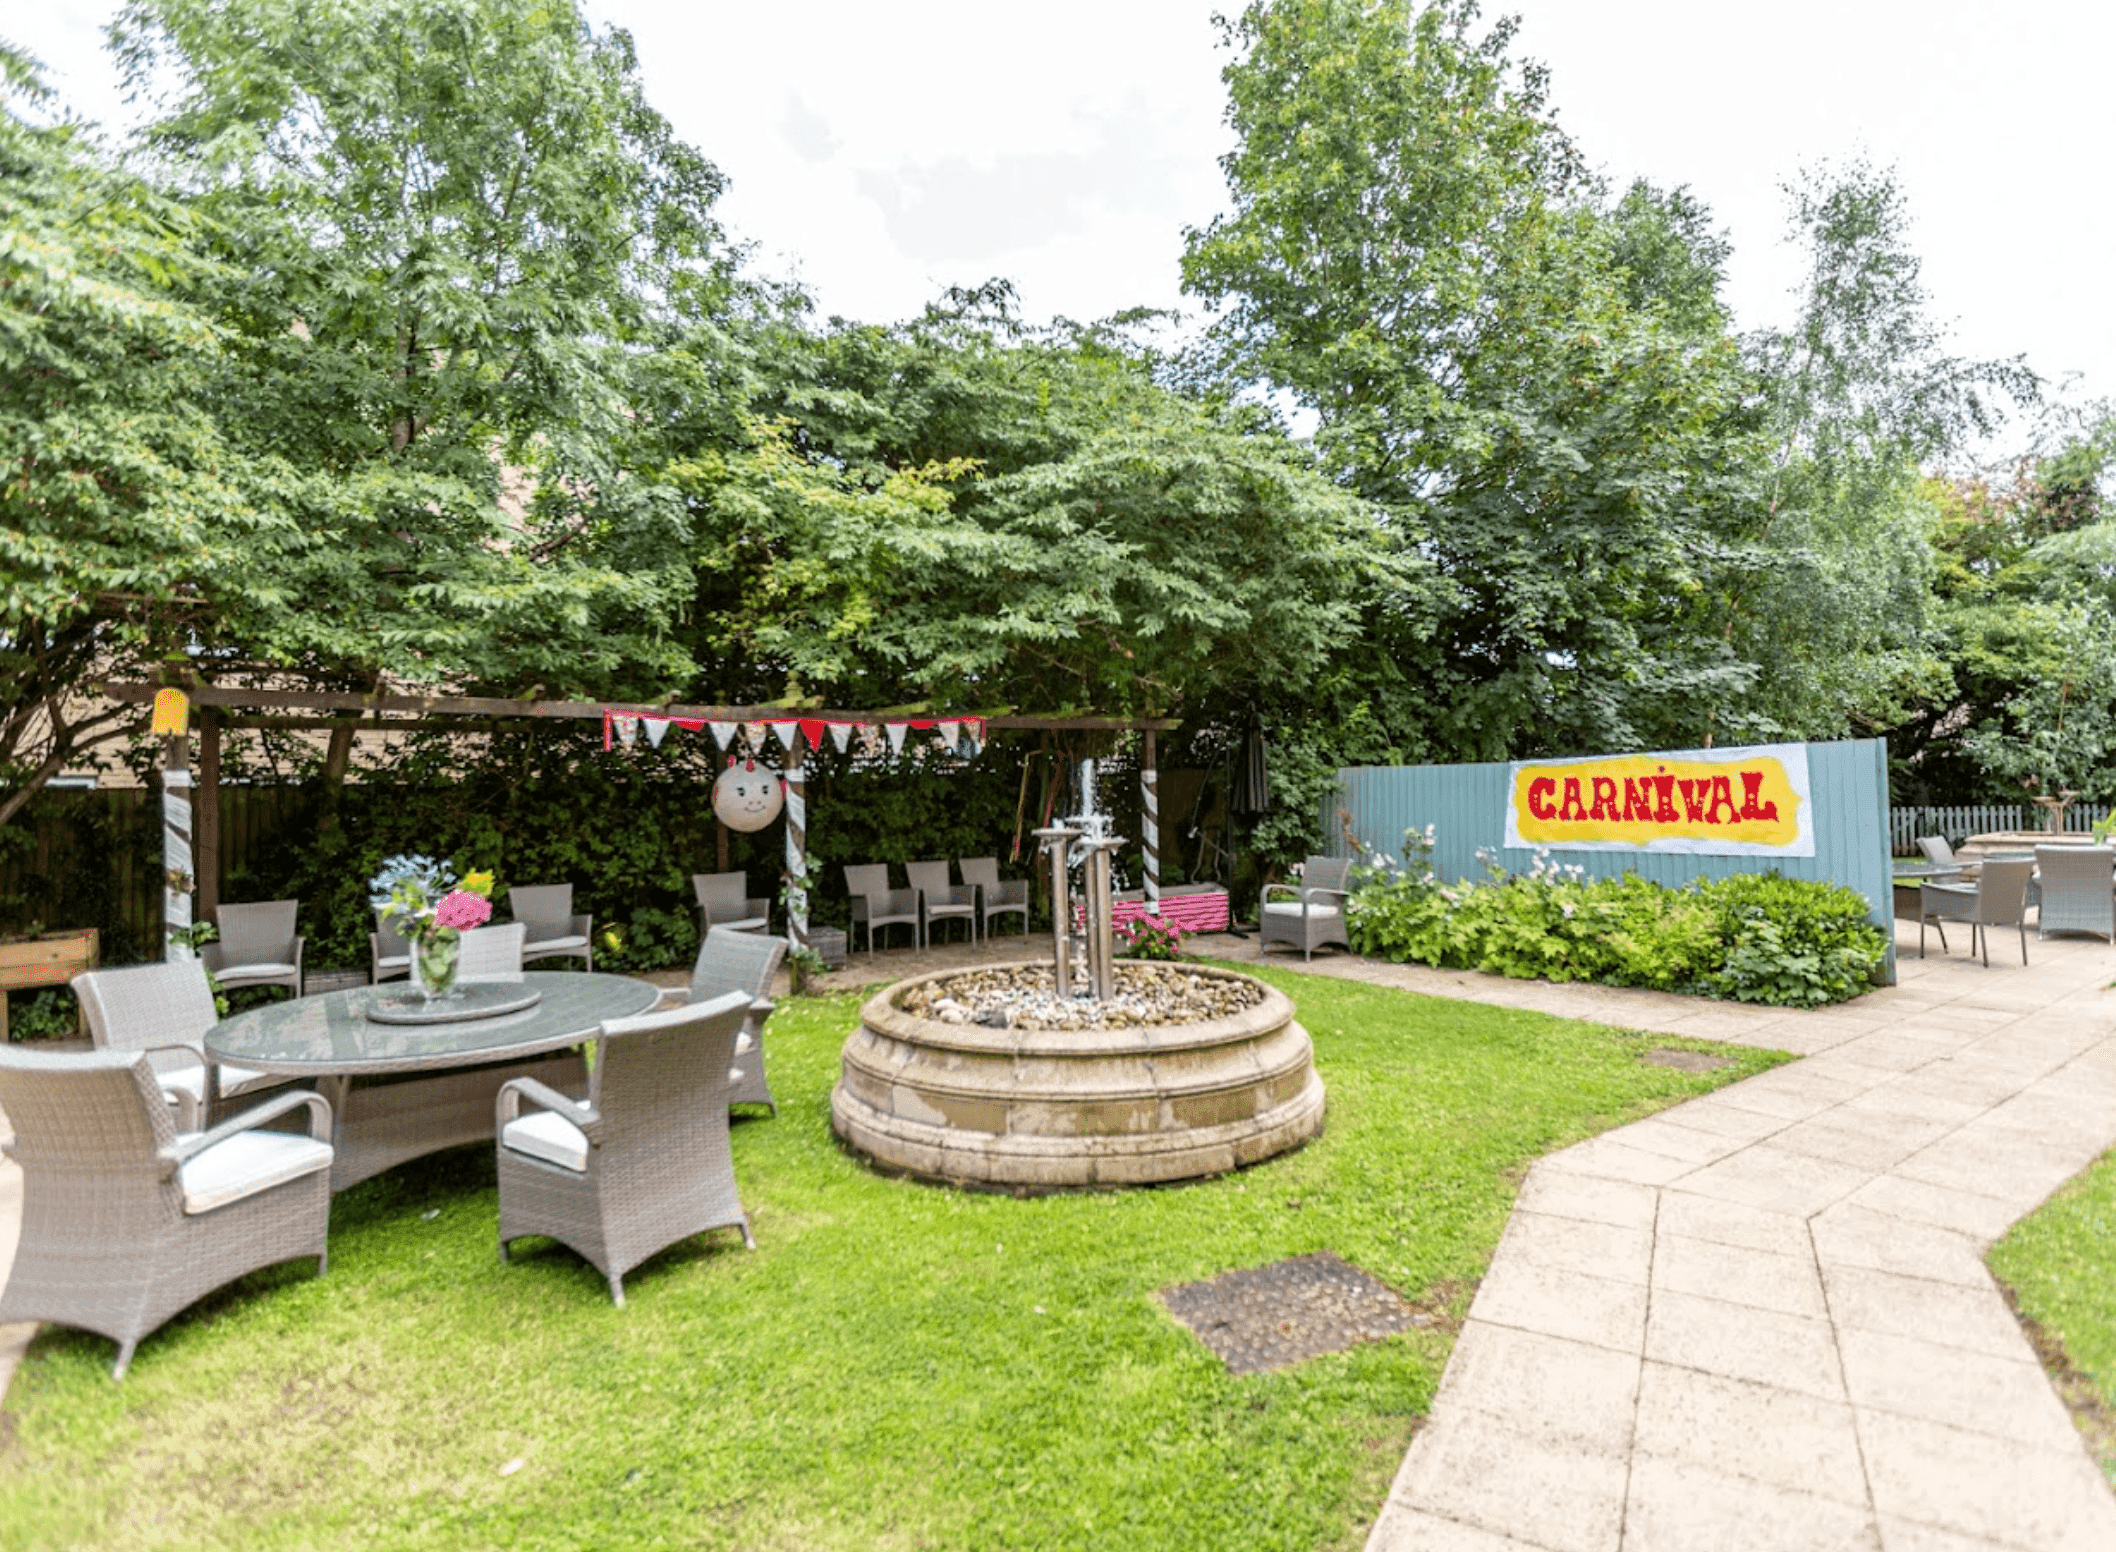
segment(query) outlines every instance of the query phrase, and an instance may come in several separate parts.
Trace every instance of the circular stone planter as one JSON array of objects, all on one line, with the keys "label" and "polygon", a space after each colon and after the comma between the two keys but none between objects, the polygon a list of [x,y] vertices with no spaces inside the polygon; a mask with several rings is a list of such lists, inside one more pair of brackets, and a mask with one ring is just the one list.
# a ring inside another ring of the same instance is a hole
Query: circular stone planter
[{"label": "circular stone planter", "polygon": [[[898,1004],[910,988],[961,973],[949,972],[901,983],[872,997],[863,1008],[861,1026],[846,1042],[832,1102],[833,1128],[846,1143],[885,1168],[952,1184],[1029,1192],[1150,1184],[1221,1173],[1297,1147],[1322,1129],[1325,1105],[1309,1038],[1286,995],[1265,985],[1263,1000],[1235,1015],[1196,1023],[1063,1031],[948,1023],[908,1013]],[[1198,968],[1196,975],[1254,982],[1232,972]]]}]

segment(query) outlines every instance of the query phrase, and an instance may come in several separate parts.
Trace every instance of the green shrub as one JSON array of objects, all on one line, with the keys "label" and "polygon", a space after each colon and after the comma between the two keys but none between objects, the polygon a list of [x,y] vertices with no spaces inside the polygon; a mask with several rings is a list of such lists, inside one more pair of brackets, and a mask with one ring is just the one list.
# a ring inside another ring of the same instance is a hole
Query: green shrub
[{"label": "green shrub", "polygon": [[9,1037],[12,1042],[74,1036],[78,1031],[78,1005],[71,990],[57,988],[38,991],[11,1003],[9,1011]]},{"label": "green shrub", "polygon": [[1740,875],[1671,889],[1632,875],[1593,879],[1576,867],[1552,864],[1541,853],[1526,874],[1506,875],[1493,864],[1487,882],[1444,885],[1430,869],[1431,834],[1409,834],[1403,866],[1386,865],[1372,855],[1356,873],[1347,931],[1355,950],[1374,957],[1556,982],[1589,981],[1799,1007],[1842,1001],[1863,991],[1886,954],[1887,937],[1869,921],[1864,897],[1841,886],[1765,875]]}]

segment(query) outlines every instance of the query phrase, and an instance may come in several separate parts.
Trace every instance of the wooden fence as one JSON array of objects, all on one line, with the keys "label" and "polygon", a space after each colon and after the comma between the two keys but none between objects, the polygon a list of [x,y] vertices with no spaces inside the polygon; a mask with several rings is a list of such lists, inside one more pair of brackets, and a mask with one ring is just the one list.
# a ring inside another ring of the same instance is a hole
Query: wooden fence
[{"label": "wooden fence", "polygon": [[[1890,839],[1895,855],[1913,855],[1919,837],[1941,836],[1957,846],[1972,835],[2002,831],[2041,830],[2046,826],[2046,811],[2031,805],[1984,805],[1976,806],[1899,806],[1890,808]],[[2067,833],[2088,833],[2105,810],[2076,803],[2064,816],[2064,828]]]}]

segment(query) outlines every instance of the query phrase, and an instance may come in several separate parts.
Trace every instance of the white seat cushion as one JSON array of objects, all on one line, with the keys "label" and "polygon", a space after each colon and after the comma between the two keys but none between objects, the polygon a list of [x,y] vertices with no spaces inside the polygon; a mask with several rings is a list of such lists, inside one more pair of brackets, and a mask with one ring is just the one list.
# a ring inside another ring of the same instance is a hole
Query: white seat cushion
[{"label": "white seat cushion", "polygon": [[526,1113],[506,1125],[500,1136],[501,1144],[515,1151],[578,1173],[585,1173],[589,1148],[587,1137],[577,1126],[555,1111],[539,1109]]},{"label": "white seat cushion", "polygon": [[238,1133],[188,1160],[177,1171],[184,1212],[190,1216],[205,1213],[268,1189],[331,1168],[334,1150],[327,1144],[305,1135],[253,1130]]},{"label": "white seat cushion", "polygon": [[[1303,916],[1303,905],[1294,901],[1267,902],[1262,909],[1268,915],[1298,917]],[[1335,918],[1341,914],[1340,907],[1312,905],[1306,908],[1305,914],[1311,920]]]},{"label": "white seat cushion", "polygon": [[711,927],[737,931],[763,931],[768,929],[768,919],[760,917],[749,917],[736,920],[712,920]]},{"label": "white seat cushion", "polygon": [[[156,1072],[156,1082],[166,1091],[181,1091],[196,1101],[203,1102],[205,1094],[205,1071],[204,1066],[193,1064]],[[222,1064],[220,1068],[221,1093],[224,1099],[257,1088],[287,1081],[272,1075],[232,1064]]]},{"label": "white seat cushion", "polygon": [[375,960],[374,967],[379,972],[388,972],[394,970],[409,970],[411,956],[407,955],[383,955]]},{"label": "white seat cushion", "polygon": [[583,935],[574,934],[563,936],[524,942],[523,957],[529,957],[540,951],[555,951],[568,949],[585,948],[588,944],[588,939]]}]

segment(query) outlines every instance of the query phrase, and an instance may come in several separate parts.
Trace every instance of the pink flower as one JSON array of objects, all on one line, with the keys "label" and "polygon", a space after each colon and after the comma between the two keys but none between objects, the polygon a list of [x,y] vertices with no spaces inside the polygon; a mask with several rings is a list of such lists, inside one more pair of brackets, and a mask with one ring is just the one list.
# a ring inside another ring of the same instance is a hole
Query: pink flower
[{"label": "pink flower", "polygon": [[476,928],[485,924],[491,917],[491,903],[481,895],[466,890],[458,889],[443,897],[436,908],[434,919],[437,926],[462,930]]}]

